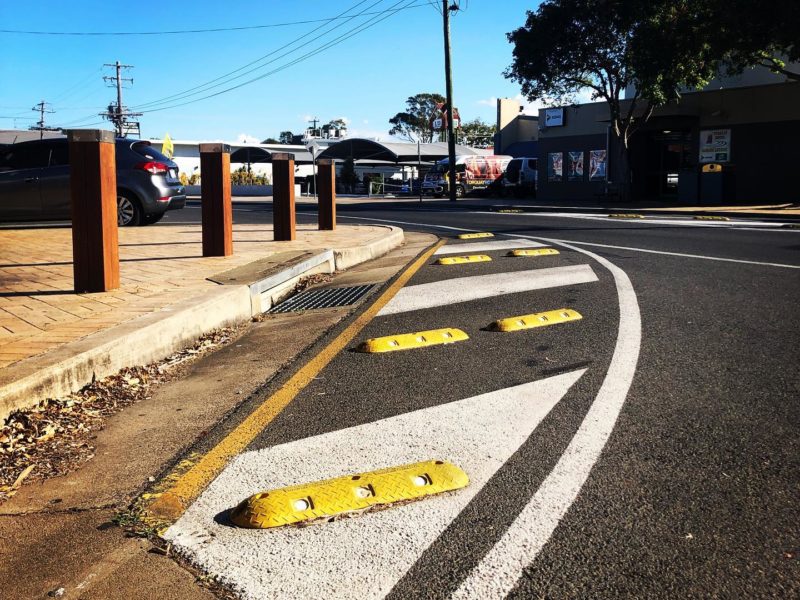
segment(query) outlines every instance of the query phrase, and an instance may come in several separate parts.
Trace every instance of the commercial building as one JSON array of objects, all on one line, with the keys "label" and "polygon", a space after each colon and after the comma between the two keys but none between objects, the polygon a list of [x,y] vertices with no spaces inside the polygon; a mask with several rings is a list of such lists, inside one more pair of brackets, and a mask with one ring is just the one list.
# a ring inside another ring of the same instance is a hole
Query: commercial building
[{"label": "commercial building", "polygon": [[[800,201],[800,186],[795,172],[800,164],[800,84],[762,69],[753,69],[738,77],[716,79],[701,91],[686,91],[679,102],[658,108],[629,140],[633,198],[639,200],[665,200],[680,203],[779,203]],[[607,102],[595,102],[540,110],[538,121],[538,196],[543,199],[582,201],[618,194],[619,182],[615,180],[618,155],[610,129],[610,116]],[[518,137],[531,126],[520,117],[505,126]],[[505,145],[507,137],[502,134],[500,151],[505,153],[514,147]],[[630,101],[624,100],[623,112]]]}]

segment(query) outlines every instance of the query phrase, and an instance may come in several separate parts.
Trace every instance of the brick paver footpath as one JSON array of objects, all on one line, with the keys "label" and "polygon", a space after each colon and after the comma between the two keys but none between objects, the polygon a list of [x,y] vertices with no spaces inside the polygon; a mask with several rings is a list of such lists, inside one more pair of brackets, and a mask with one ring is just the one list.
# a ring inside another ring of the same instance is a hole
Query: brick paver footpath
[{"label": "brick paver footpath", "polygon": [[170,305],[188,302],[194,295],[219,285],[205,279],[215,274],[285,251],[295,250],[358,247],[387,235],[384,227],[361,225],[340,226],[336,231],[317,231],[315,225],[298,225],[296,242],[273,242],[272,225],[248,224],[234,225],[234,256],[202,258],[201,229],[199,225],[162,224],[158,226],[123,228],[119,230],[121,285],[119,290],[103,293],[75,294],[73,288],[71,228],[0,230],[0,369],[21,360],[42,354],[56,347]]}]

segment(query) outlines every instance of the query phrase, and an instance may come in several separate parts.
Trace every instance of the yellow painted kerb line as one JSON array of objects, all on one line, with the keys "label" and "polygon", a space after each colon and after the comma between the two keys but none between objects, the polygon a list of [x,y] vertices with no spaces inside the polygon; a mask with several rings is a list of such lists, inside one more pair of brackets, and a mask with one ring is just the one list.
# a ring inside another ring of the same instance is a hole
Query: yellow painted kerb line
[{"label": "yellow painted kerb line", "polygon": [[145,510],[145,518],[162,523],[173,522],[178,519],[188,506],[223,468],[231,458],[245,449],[252,441],[325,367],[373,318],[447,240],[440,240],[413,263],[393,282],[370,307],[360,315],[327,346],[300,369],[278,390],[257,408],[241,423],[208,452],[204,455],[170,487],[163,491]]}]

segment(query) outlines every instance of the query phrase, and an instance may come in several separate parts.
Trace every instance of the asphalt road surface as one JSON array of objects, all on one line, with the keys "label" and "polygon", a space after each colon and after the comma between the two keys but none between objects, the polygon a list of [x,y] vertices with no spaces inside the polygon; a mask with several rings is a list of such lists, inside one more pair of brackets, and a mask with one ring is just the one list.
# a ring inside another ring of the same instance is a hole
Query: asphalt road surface
[{"label": "asphalt road surface", "polygon": [[[488,202],[341,205],[340,223],[387,223],[443,236],[445,243],[222,473],[166,534],[176,547],[213,576],[248,597],[454,598],[767,598],[800,597],[800,460],[799,456],[800,232],[760,221],[701,222],[686,218],[612,219],[601,213],[493,213]],[[310,526],[257,530],[232,527],[227,511],[248,495],[276,488],[436,458],[460,465],[471,479],[468,487],[414,502]],[[469,339],[448,344],[375,354],[354,351],[363,340],[443,328],[460,328]],[[514,332],[492,331],[495,320],[557,309],[575,309],[583,319]],[[269,222],[269,204],[236,204],[236,222]],[[492,261],[446,266],[435,264],[438,257],[480,253]],[[507,257],[508,248],[557,248],[557,256]],[[163,223],[200,218],[193,207],[167,217]],[[493,232],[492,239],[459,240],[457,233]],[[299,207],[301,222],[316,220],[312,207]],[[361,313],[379,299],[376,291],[359,306]]]}]

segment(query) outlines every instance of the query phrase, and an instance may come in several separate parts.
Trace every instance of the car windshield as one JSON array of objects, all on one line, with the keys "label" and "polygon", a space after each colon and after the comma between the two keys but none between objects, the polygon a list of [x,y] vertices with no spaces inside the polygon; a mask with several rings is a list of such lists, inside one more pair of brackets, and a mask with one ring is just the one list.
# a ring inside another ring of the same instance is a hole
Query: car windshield
[{"label": "car windshield", "polygon": [[134,151],[148,160],[164,162],[170,162],[171,159],[164,155],[147,142],[141,141],[133,144],[131,147]]}]

